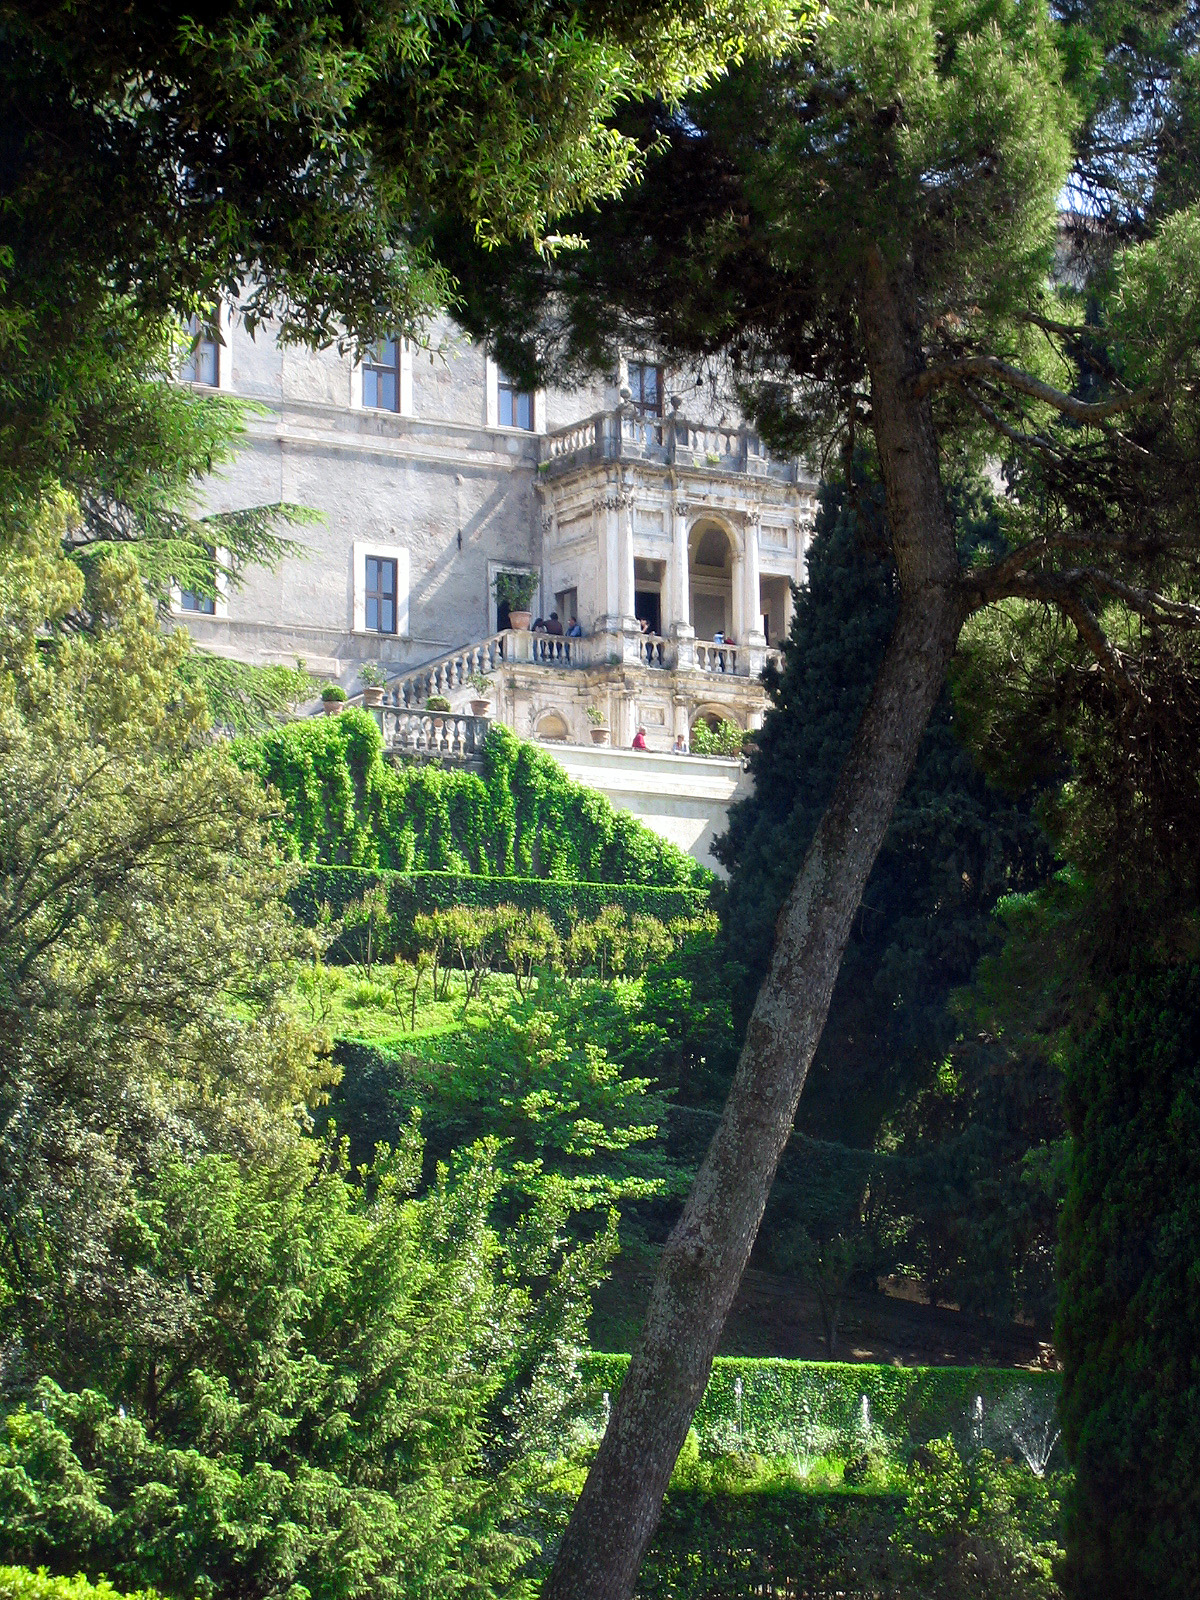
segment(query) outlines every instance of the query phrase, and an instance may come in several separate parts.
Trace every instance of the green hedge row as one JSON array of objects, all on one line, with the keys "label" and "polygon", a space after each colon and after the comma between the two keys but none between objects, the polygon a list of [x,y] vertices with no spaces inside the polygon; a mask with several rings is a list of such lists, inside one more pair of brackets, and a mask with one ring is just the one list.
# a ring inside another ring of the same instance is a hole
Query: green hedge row
[{"label": "green hedge row", "polygon": [[303,719],[234,746],[235,757],[281,794],[285,809],[275,832],[283,853],[303,862],[414,872],[427,871],[655,886],[706,887],[712,876],[689,856],[610,804],[604,796],[571,780],[547,753],[500,726],[490,728],[483,751],[482,774],[429,762],[396,766],[385,760],[381,732],[369,713],[353,709],[338,716]]},{"label": "green hedge row", "polygon": [[[985,1367],[911,1367],[718,1357],[694,1422],[703,1449],[713,1453],[744,1451],[770,1456],[816,1456],[874,1447],[900,1451],[948,1434],[988,1445],[998,1456],[1022,1454],[1018,1438],[1034,1451],[1056,1435],[1055,1410],[1059,1388],[1058,1374]],[[630,1357],[589,1352],[582,1360],[588,1398],[600,1416],[605,1391],[614,1396],[619,1389]]]},{"label": "green hedge row", "polygon": [[664,1503],[662,1516],[638,1579],[636,1600],[745,1600],[749,1596],[801,1596],[814,1600],[896,1596],[902,1572],[891,1538],[902,1517],[899,1497],[800,1492],[793,1490],[721,1494],[672,1488]]},{"label": "green hedge row", "polygon": [[302,921],[312,923],[325,903],[336,916],[378,884],[387,885],[389,914],[394,918],[401,934],[417,914],[455,906],[492,907],[504,904],[545,911],[561,935],[566,933],[576,920],[592,920],[607,906],[617,906],[630,913],[649,914],[665,922],[696,916],[709,907],[708,889],[565,881],[554,879],[485,876],[472,874],[425,872],[405,874],[355,868],[322,866],[309,869],[294,885],[289,896],[294,912]]}]

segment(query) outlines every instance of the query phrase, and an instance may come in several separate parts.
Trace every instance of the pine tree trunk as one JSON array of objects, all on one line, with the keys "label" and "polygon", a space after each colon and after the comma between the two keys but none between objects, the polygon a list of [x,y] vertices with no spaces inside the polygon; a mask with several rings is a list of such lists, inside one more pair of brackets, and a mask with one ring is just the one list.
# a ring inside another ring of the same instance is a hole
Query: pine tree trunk
[{"label": "pine tree trunk", "polygon": [[724,1113],[678,1223],[664,1249],[642,1334],[541,1600],[630,1600],[677,1456],[706,1384],[725,1321],[751,1251],[779,1159],[792,1131],[796,1108],[823,1026],[854,914],[941,688],[963,618],[953,531],[940,479],[936,436],[928,403],[911,399],[909,385],[919,366],[919,331],[910,268],[889,272],[881,258],[869,262],[859,295],[860,324],[871,376],[872,414],[901,589],[897,622],[846,764],[778,921],[772,961],[756,1002]]}]

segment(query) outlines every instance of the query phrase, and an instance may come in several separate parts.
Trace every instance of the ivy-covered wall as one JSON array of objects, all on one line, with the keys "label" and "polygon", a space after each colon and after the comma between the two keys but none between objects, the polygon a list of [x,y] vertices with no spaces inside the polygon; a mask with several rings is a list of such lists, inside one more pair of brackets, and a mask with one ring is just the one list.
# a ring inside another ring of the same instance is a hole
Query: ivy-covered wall
[{"label": "ivy-covered wall", "polygon": [[[896,1367],[872,1364],[718,1357],[693,1422],[706,1447],[751,1451],[765,1456],[816,1453],[876,1445],[896,1452],[947,1434],[967,1438],[978,1429],[979,1441],[1008,1454],[1017,1454],[1010,1441],[1014,1431],[1032,1436],[1049,1423],[1047,1442],[1058,1434],[1054,1416],[1061,1379],[1054,1373],[984,1367]],[[586,1391],[597,1410],[602,1410],[602,1392],[618,1392],[629,1361],[628,1355],[589,1353],[582,1358]]]},{"label": "ivy-covered wall", "polygon": [[384,760],[382,736],[372,716],[352,709],[337,716],[300,720],[235,746],[237,758],[280,792],[285,807],[276,832],[285,855],[304,862],[412,872],[433,872],[665,887],[705,887],[712,878],[697,862],[592,791],[572,781],[548,754],[496,725],[485,742],[482,774],[430,764],[394,766]]}]

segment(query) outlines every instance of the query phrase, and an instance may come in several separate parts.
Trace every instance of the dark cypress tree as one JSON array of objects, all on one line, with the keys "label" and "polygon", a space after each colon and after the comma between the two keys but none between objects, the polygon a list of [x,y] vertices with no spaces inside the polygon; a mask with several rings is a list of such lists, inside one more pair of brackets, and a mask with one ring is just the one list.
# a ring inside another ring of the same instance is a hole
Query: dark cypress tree
[{"label": "dark cypress tree", "polygon": [[[949,691],[940,698],[864,893],[799,1114],[798,1127],[808,1135],[870,1147],[884,1121],[926,1081],[953,1042],[957,1026],[948,1004],[952,991],[968,981],[978,958],[998,942],[991,914],[998,898],[1042,883],[1051,867],[1050,845],[1027,799],[1014,800],[987,780],[957,734]],[[735,809],[720,853],[731,874],[724,920],[748,973],[739,1009],[746,1014],[769,961],[776,919],[831,794],[894,624],[899,595],[876,486],[859,482],[852,497],[839,485],[825,490],[808,559],[808,584],[799,592],[781,673],[770,680],[775,707],[768,715],[751,758],[756,793]],[[952,495],[964,555],[1001,543],[988,491],[977,483],[963,483]]]}]

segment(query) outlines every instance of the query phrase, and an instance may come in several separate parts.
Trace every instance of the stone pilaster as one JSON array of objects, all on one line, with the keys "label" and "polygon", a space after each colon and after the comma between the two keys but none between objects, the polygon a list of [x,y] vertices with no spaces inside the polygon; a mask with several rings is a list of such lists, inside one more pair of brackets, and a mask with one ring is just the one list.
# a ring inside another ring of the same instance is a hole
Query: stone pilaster
[{"label": "stone pilaster", "polygon": [[677,640],[692,640],[694,632],[691,622],[687,517],[687,503],[679,498],[672,505],[672,537],[670,578],[668,587],[670,612],[667,627],[663,630],[668,636]]}]

